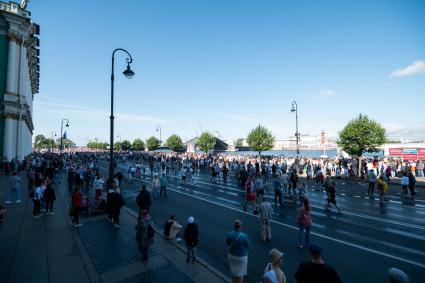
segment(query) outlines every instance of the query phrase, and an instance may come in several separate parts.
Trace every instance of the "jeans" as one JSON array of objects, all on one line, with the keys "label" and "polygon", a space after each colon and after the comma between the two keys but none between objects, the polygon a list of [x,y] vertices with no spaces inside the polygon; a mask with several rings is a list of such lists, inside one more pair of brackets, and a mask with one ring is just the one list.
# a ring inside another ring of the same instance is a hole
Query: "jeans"
[{"label": "jeans", "polygon": [[288,184],[284,183],[282,184],[283,188],[283,191],[285,195],[289,195],[290,193],[288,188]]},{"label": "jeans", "polygon": [[[308,246],[308,245],[310,241],[310,226],[306,226],[299,224],[299,232],[298,243],[299,245],[303,245]],[[304,239],[304,244],[303,241],[303,237]],[[304,234],[304,230],[305,228],[305,232]]]},{"label": "jeans", "polygon": [[17,188],[12,188],[9,190],[8,201],[12,201],[12,196],[14,193],[16,198],[15,201],[21,200],[20,199],[20,187],[15,187]]},{"label": "jeans", "polygon": [[369,182],[368,193],[368,194],[372,195],[375,188],[375,182]]}]

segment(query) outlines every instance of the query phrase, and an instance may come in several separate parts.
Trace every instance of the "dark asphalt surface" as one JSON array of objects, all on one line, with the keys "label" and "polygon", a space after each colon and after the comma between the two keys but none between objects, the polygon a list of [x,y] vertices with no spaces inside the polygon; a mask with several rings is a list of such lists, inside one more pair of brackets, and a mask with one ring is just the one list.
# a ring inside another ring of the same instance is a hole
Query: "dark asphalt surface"
[{"label": "dark asphalt surface", "polygon": [[[425,275],[425,202],[420,194],[414,206],[409,206],[401,203],[397,188],[392,188],[389,196],[390,202],[382,209],[378,201],[363,198],[362,193],[368,188],[358,184],[340,184],[337,188],[339,193],[337,200],[344,212],[339,213],[334,210],[328,212],[323,209],[325,194],[319,191],[320,185],[309,184],[309,197],[312,201],[313,211],[312,241],[321,244],[324,248],[324,260],[334,266],[344,282],[388,282],[387,271],[389,267],[397,267],[405,271],[410,277],[412,282],[421,282]],[[160,198],[154,202],[152,209],[153,220],[159,225],[163,225],[170,214],[176,214],[178,221],[183,224],[188,216],[195,216],[200,227],[199,255],[213,266],[228,275],[227,254],[224,235],[232,228],[233,219],[240,218],[244,224],[244,230],[253,242],[249,253],[248,282],[258,282],[268,261],[267,252],[275,246],[285,253],[284,270],[290,283],[293,279],[293,275],[299,263],[309,259],[308,252],[297,248],[297,228],[295,222],[297,206],[286,201],[282,207],[274,207],[272,230],[273,239],[271,243],[261,243],[258,218],[250,212],[244,213],[242,209],[243,193],[231,177],[228,185],[219,184],[214,185],[209,182],[209,176],[203,172],[195,174],[195,185],[180,186],[172,171],[169,178],[168,199]],[[127,201],[127,205],[136,209],[135,198],[142,184],[149,181],[135,180],[131,183],[124,182],[122,192]],[[98,163],[102,170],[106,170],[108,164]],[[272,196],[270,191],[267,198],[272,202]]]}]

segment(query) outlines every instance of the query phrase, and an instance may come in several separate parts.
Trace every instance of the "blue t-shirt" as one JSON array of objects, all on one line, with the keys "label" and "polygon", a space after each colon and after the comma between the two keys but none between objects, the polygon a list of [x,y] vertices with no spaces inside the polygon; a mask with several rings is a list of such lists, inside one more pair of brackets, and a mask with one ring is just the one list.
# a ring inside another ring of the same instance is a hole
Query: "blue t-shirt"
[{"label": "blue t-shirt", "polygon": [[229,253],[234,256],[242,257],[248,255],[248,250],[250,246],[250,241],[247,235],[244,233],[237,231],[230,231],[229,233],[228,231],[226,238],[226,242],[229,247]]}]

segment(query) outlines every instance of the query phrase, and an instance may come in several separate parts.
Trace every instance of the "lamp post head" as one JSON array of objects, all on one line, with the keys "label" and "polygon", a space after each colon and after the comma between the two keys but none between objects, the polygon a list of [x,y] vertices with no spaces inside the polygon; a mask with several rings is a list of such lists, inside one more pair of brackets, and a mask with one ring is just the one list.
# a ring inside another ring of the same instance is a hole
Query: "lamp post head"
[{"label": "lamp post head", "polygon": [[292,107],[290,111],[292,112],[292,113],[296,111],[295,106],[294,108],[294,104],[292,104]]},{"label": "lamp post head", "polygon": [[123,70],[123,73],[127,79],[131,79],[135,74],[131,69],[129,64],[128,62],[127,68],[124,72]]},{"label": "lamp post head", "polygon": [[66,122],[68,123],[64,126],[69,127],[69,122]]}]

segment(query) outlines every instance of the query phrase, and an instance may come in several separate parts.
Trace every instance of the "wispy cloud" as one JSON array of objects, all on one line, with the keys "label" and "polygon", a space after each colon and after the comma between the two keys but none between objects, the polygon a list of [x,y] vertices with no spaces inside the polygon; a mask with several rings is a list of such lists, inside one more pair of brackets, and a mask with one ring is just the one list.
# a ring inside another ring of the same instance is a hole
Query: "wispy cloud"
[{"label": "wispy cloud", "polygon": [[425,72],[425,61],[419,60],[418,60],[407,66],[407,67],[396,70],[390,74],[390,77],[393,78],[409,76]]},{"label": "wispy cloud", "polygon": [[402,137],[403,139],[416,140],[425,140],[425,123],[413,124],[409,125],[405,125],[389,123],[387,124],[383,124],[383,126],[386,130],[387,135],[389,138],[398,140]]},{"label": "wispy cloud", "polygon": [[[44,94],[42,100],[35,100],[33,105],[43,107],[43,112],[64,113],[69,113],[84,114],[86,118],[92,116],[101,117],[105,117],[109,118],[110,113],[101,109],[96,108],[81,104],[76,103],[69,101],[52,97]],[[168,122],[168,120],[161,118],[142,115],[134,113],[118,112],[114,114],[118,118],[125,121],[135,122],[158,123],[164,123]]]},{"label": "wispy cloud", "polygon": [[325,86],[323,86],[318,93],[313,96],[313,98],[329,98],[335,96],[337,92],[336,91]]}]

